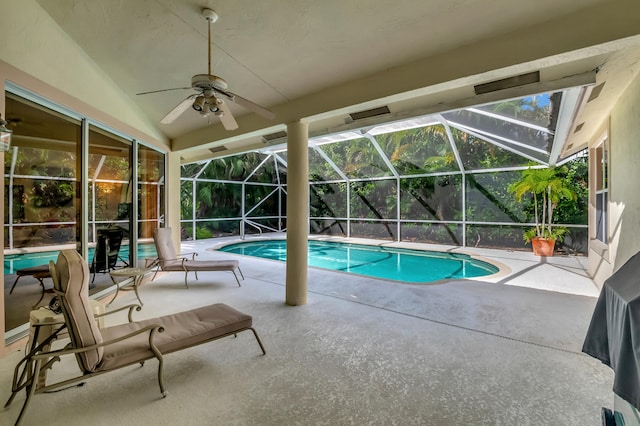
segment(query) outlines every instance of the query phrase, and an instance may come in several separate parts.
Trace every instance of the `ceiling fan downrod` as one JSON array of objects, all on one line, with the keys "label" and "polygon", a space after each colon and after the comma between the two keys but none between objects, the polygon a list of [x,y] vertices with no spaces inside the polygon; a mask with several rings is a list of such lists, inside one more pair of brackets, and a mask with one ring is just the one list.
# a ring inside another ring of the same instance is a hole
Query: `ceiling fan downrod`
[{"label": "ceiling fan downrod", "polygon": [[211,25],[217,21],[218,17],[217,13],[211,9],[205,8],[202,10],[202,14],[206,19],[209,23],[208,28],[208,74],[211,75],[211,64],[212,60],[211,47]]}]

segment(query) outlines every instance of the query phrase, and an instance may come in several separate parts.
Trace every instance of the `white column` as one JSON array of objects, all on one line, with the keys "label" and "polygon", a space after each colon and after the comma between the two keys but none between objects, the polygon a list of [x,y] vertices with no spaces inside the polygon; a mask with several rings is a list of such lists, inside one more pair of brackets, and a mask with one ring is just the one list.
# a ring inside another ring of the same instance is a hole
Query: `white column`
[{"label": "white column", "polygon": [[178,252],[180,251],[180,231],[181,227],[180,218],[180,184],[181,166],[179,153],[173,152],[169,152],[166,157],[167,164],[165,168],[166,173],[165,180],[165,198],[166,202],[165,219],[165,227],[172,227],[172,239],[175,247]]},{"label": "white column", "polygon": [[287,230],[286,292],[286,304],[293,306],[304,305],[307,301],[308,241],[309,197],[308,166],[308,124],[299,121],[288,123],[287,128],[288,139],[287,144]]}]

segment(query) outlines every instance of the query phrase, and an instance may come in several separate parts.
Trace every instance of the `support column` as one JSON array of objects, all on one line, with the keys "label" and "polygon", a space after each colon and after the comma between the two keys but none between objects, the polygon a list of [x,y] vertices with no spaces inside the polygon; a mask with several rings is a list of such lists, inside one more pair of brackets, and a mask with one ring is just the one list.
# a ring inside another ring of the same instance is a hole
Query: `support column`
[{"label": "support column", "polygon": [[309,196],[308,169],[308,125],[300,121],[288,123],[287,128],[288,139],[287,144],[287,213],[287,244],[286,279],[286,304],[293,306],[304,305],[307,301],[308,242]]},{"label": "support column", "polygon": [[181,227],[180,218],[180,186],[181,182],[180,180],[181,170],[179,153],[173,152],[169,152],[166,157],[165,193],[166,206],[165,215],[165,227],[172,227],[172,240],[178,253],[180,249],[180,231]]}]

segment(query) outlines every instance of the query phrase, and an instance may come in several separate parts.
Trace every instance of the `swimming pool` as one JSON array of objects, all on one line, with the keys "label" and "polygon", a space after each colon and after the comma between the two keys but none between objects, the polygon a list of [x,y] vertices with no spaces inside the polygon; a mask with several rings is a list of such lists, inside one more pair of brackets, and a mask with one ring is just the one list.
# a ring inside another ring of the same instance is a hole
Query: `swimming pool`
[{"label": "swimming pool", "polygon": [[[15,270],[41,265],[48,264],[50,260],[56,260],[60,251],[48,251],[27,253],[13,254],[4,256],[4,275],[15,274]],[[138,258],[155,258],[157,256],[154,244],[138,244]],[[129,259],[129,245],[122,245],[119,251],[120,256],[125,259]],[[89,248],[88,256],[90,260],[93,259],[94,248]]]},{"label": "swimming pool", "polygon": [[[500,271],[497,267],[464,254],[394,248],[345,243],[318,241],[309,241],[309,253],[308,262],[310,266],[411,283],[423,283],[451,279],[469,278],[490,275]],[[286,240],[260,240],[233,244],[218,248],[219,251],[282,261],[286,261]]]}]

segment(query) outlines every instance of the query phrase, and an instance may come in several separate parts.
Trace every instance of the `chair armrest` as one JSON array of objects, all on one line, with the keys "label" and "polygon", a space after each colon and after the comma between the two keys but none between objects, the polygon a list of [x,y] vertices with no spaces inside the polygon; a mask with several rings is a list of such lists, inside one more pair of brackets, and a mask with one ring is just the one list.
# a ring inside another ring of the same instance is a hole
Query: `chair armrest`
[{"label": "chair armrest", "polygon": [[113,310],[107,311],[101,314],[94,314],[95,319],[107,316],[127,309],[129,310],[128,314],[128,318],[129,322],[133,322],[132,316],[134,309],[138,312],[142,310],[142,306],[141,306],[137,304],[131,304]]},{"label": "chair armrest", "polygon": [[35,328],[45,326],[60,325],[65,324],[65,321],[63,320],[59,321],[42,321],[35,323],[30,324],[30,326]]},{"label": "chair armrest", "polygon": [[144,260],[145,264],[145,268],[151,268],[156,267],[159,261],[159,258],[155,258],[153,259],[149,258],[145,258]]},{"label": "chair armrest", "polygon": [[156,262],[160,264],[165,263],[179,261],[183,261],[188,260],[184,257],[177,257],[179,258],[161,259],[157,259]]},{"label": "chair armrest", "polygon": [[186,257],[179,257],[181,258],[169,259],[159,259],[157,260],[157,264],[159,265],[161,270],[163,270],[163,267],[165,263],[180,261],[181,263],[182,268],[186,270],[184,264],[187,259]]},{"label": "chair armrest", "polygon": [[139,329],[114,339],[97,344],[80,348],[73,348],[70,343],[62,349],[51,351],[38,353],[31,358],[36,359],[42,359],[46,360],[50,357],[60,356],[72,354],[76,354],[92,350],[119,342],[136,336],[143,333],[149,332],[149,341],[150,347],[154,353],[157,353],[158,351],[153,342],[154,337],[156,332],[163,332],[164,328],[159,324],[151,324]]}]

